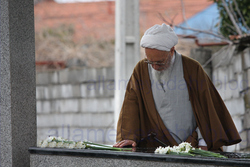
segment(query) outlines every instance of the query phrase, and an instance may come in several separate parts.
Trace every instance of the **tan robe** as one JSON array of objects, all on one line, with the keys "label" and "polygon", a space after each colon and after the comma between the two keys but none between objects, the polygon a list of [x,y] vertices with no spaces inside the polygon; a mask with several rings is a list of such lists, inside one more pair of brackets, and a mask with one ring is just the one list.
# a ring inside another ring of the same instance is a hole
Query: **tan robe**
[{"label": "tan robe", "polygon": [[[139,147],[157,147],[161,145],[159,142],[146,136],[151,132],[155,133],[157,138],[168,145],[172,146],[175,145],[179,145],[177,143],[170,134],[164,124],[156,109],[151,89],[151,84],[148,72],[148,65],[142,59],[136,66],[128,84],[122,108],[120,114],[117,126],[117,141],[128,139],[137,142]],[[224,103],[213,84],[198,62],[185,56],[182,56],[183,69],[184,73],[184,78],[187,84],[190,99],[197,124],[209,150],[217,150],[222,146],[232,145],[240,142],[242,140]],[[194,147],[198,147],[197,134],[195,130],[192,135],[188,137],[186,141],[191,143]],[[143,138],[147,140],[140,140]]]}]

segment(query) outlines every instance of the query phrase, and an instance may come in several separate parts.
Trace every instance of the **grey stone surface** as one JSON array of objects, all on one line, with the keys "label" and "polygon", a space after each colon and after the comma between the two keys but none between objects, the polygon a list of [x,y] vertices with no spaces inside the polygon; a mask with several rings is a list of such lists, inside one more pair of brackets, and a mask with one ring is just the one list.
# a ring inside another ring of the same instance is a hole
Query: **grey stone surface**
[{"label": "grey stone surface", "polygon": [[[73,127],[92,128],[100,128],[109,127],[113,122],[113,113],[111,112],[105,112],[103,113],[82,113],[74,114],[70,113],[58,114],[49,114],[39,115],[38,118],[37,123],[38,127],[45,127],[49,128],[56,127],[61,127],[61,126],[66,124]],[[45,135],[44,138],[46,137]]]},{"label": "grey stone surface", "polygon": [[[190,57],[191,57],[196,60],[202,65],[203,65],[210,59],[212,55],[212,51],[210,49],[198,48],[194,48],[196,49],[191,49]],[[204,68],[205,71],[211,79],[212,76],[212,74],[211,67],[212,69],[211,63],[211,62],[207,64]]]},{"label": "grey stone surface", "polygon": [[81,91],[80,84],[75,84],[77,85],[72,85],[72,97],[76,97],[75,98],[79,97],[80,99],[81,95]]},{"label": "grey stone surface", "polygon": [[30,158],[28,150],[29,147],[36,145],[36,94],[35,66],[34,17],[34,11],[33,0],[13,0],[11,1],[1,1],[1,23],[0,27],[1,36],[0,34],[1,42],[0,48],[1,54],[1,106],[1,131],[0,142],[1,162],[0,166],[4,167],[15,166],[26,167],[30,165]]},{"label": "grey stone surface", "polygon": [[247,147],[249,150],[250,144],[250,130],[249,129],[245,131],[247,131]]},{"label": "grey stone surface", "polygon": [[100,81],[101,77],[102,76],[97,76],[97,69],[93,68],[87,68],[89,69],[85,69],[84,74],[86,74],[82,77],[84,77],[84,81],[89,82],[94,82],[98,80],[99,79]]},{"label": "grey stone surface", "polygon": [[242,62],[241,53],[238,54],[233,56],[233,60],[232,58],[233,64],[233,69],[234,73],[238,73],[242,72],[243,68],[242,66]]},{"label": "grey stone surface", "polygon": [[[37,103],[38,141],[50,135],[50,131],[61,129],[63,125],[70,126],[71,132],[75,129],[85,129],[85,131],[96,129],[107,129],[105,133],[113,130],[114,120],[113,121],[114,103],[114,67],[104,68],[87,68],[69,68],[59,71],[38,72],[36,92]],[[96,135],[88,135],[88,139],[92,141],[96,141]],[[106,137],[105,141],[112,141],[112,145],[114,142],[114,135],[111,137]],[[97,138],[99,142],[103,142],[102,138],[98,136]]]},{"label": "grey stone surface", "polygon": [[250,114],[249,110],[245,113],[243,121],[244,123],[244,129],[250,129],[250,120],[249,122],[250,118]]},{"label": "grey stone surface", "polygon": [[212,52],[211,50],[202,48],[193,48],[195,49],[191,49],[191,51],[190,56],[196,60],[202,65],[207,62],[208,59],[210,59]]},{"label": "grey stone surface", "polygon": [[243,52],[243,67],[245,70],[250,68],[250,48],[246,48]]},{"label": "grey stone surface", "polygon": [[51,83],[49,81],[49,73],[38,73],[36,76],[36,84],[39,85],[43,85]]},{"label": "grey stone surface", "polygon": [[59,81],[58,75],[58,71],[53,71],[49,73],[49,81],[53,84],[57,84]]},{"label": "grey stone surface", "polygon": [[69,83],[80,83],[85,81],[87,76],[88,74],[89,76],[88,72],[85,71],[88,69],[70,69],[69,72],[68,79]]},{"label": "grey stone surface", "polygon": [[[242,117],[240,116],[232,116],[232,118],[236,127],[236,129],[239,131],[237,132],[242,132],[243,130],[243,124]],[[231,145],[234,146],[236,145]]]},{"label": "grey stone surface", "polygon": [[144,167],[148,166],[167,167],[181,167],[179,166],[188,167],[212,167],[216,166],[218,167],[221,165],[208,165],[204,164],[184,163],[163,162],[154,161],[142,160],[122,159],[104,158],[81,157],[62,156],[50,155],[43,155],[31,154],[31,167],[42,167],[46,166],[75,167],[80,167],[84,166],[89,167],[93,166],[110,167]]},{"label": "grey stone surface", "polygon": [[233,99],[227,100],[225,101],[225,105],[226,105],[229,111],[232,116],[238,115],[239,116],[244,114],[245,112],[244,99],[242,98],[235,98]]},{"label": "grey stone surface", "polygon": [[49,99],[49,88],[45,86],[36,86],[36,99],[41,100],[45,99]]},{"label": "grey stone surface", "polygon": [[61,85],[53,85],[47,84],[49,85],[44,85],[44,88],[45,86],[48,90],[48,95],[49,95],[46,99],[46,100],[53,99],[61,98],[62,94],[61,89]]},{"label": "grey stone surface", "polygon": [[247,148],[248,141],[247,140],[248,136],[247,138],[247,131],[242,131],[244,132],[240,133],[240,136],[242,140],[240,143],[240,149],[242,149],[242,150],[246,148]]},{"label": "grey stone surface", "polygon": [[224,86],[228,86],[226,84],[228,81],[227,71],[227,67],[223,66],[223,67],[217,69],[218,73],[218,78],[217,78],[219,82],[223,84],[223,86],[224,84],[223,89],[227,88]]},{"label": "grey stone surface", "polygon": [[245,70],[244,77],[243,85],[242,83],[244,89],[247,89],[250,85],[250,69],[246,69],[248,70]]},{"label": "grey stone surface", "polygon": [[69,70],[68,67],[67,69],[59,71],[58,73],[59,83],[68,83],[69,79],[68,81]]},{"label": "grey stone surface", "polygon": [[114,80],[114,67],[109,67],[105,69],[106,77],[107,80]]},{"label": "grey stone surface", "polygon": [[73,67],[86,66],[87,65],[87,61],[84,61],[78,58],[72,58],[66,61],[66,66],[69,67]]},{"label": "grey stone surface", "polygon": [[[113,67],[101,68],[89,68],[83,67],[85,68],[69,68],[59,71],[58,72],[58,82],[62,84],[63,83],[83,83],[100,82],[114,80],[114,69]],[[52,80],[56,81],[56,76],[53,76]],[[40,82],[36,83],[39,84]],[[43,82],[45,82],[44,80]]]},{"label": "grey stone surface", "polygon": [[221,66],[229,65],[231,63],[235,63],[232,60],[232,59],[235,54],[236,45],[230,45],[222,47],[219,51],[213,54],[213,58],[212,63],[213,69]]},{"label": "grey stone surface", "polygon": [[103,89],[104,92],[104,96],[109,97],[114,97],[115,86],[114,81],[108,81],[110,82],[105,82],[104,87],[104,91]]},{"label": "grey stone surface", "polygon": [[[49,127],[41,128],[38,132],[38,136],[61,136],[61,137],[69,140],[78,141],[82,141],[86,139],[93,142],[100,143],[110,144],[111,145],[115,143],[115,139],[116,131],[117,130],[105,127],[85,128],[77,126],[71,126],[65,122],[65,124],[63,124],[58,127],[53,127],[47,128]],[[44,138],[38,138],[38,141],[44,140]]]},{"label": "grey stone surface", "polygon": [[247,54],[249,53],[249,49],[244,50],[242,54],[235,51],[237,45],[230,45],[221,48],[221,50],[217,52],[212,55],[213,59],[212,63],[213,67],[213,82],[225,103],[232,117],[237,129],[240,133],[240,134],[243,139],[242,143],[231,146],[225,147],[225,151],[238,151],[247,147],[247,143],[248,137],[246,133],[248,125],[248,114],[246,114],[246,111],[249,106],[250,99],[249,92],[246,88],[248,87],[249,83],[249,70],[247,69],[249,65],[249,57]]}]

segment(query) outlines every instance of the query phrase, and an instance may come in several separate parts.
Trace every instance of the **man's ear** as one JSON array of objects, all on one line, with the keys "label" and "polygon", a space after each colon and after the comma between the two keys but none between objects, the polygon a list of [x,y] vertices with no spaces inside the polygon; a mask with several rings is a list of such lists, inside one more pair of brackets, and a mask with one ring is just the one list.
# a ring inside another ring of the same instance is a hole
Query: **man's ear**
[{"label": "man's ear", "polygon": [[170,51],[171,55],[173,55],[175,50],[175,47],[172,47]]}]

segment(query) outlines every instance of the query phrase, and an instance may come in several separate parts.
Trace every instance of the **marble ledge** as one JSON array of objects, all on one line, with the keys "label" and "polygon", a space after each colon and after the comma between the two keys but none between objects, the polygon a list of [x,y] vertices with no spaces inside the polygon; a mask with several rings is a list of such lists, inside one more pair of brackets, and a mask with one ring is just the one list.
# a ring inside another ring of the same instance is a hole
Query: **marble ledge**
[{"label": "marble ledge", "polygon": [[61,156],[82,157],[82,158],[86,157],[97,158],[119,159],[128,160],[136,160],[141,161],[156,162],[175,163],[184,164],[192,166],[192,164],[196,164],[216,166],[250,166],[250,159],[232,158],[222,158],[200,157],[190,157],[186,156],[166,155],[162,155],[158,154],[141,152],[119,151],[101,150],[81,149],[47,148],[30,147],[29,150],[30,154],[43,155],[48,155],[46,156],[52,155]]}]

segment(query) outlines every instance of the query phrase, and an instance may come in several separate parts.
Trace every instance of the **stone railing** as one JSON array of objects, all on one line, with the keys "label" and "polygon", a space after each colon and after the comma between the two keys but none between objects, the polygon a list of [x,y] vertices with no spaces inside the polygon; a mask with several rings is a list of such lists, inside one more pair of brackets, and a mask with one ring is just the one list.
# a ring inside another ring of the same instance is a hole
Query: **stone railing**
[{"label": "stone railing", "polygon": [[137,151],[138,152],[123,151],[95,150],[87,149],[81,150],[79,149],[39,148],[34,147],[29,149],[31,162],[30,167],[45,166],[72,166],[76,167],[89,166],[116,166],[123,167],[128,166],[133,167],[144,166],[171,167],[175,166],[186,167],[199,167],[204,166],[208,167],[235,166],[250,166],[250,162],[248,158],[244,158],[244,154],[239,154],[225,153],[223,154],[229,158],[221,158],[201,157],[199,156],[195,157],[174,155],[160,154],[155,154],[150,151],[143,152]]}]

